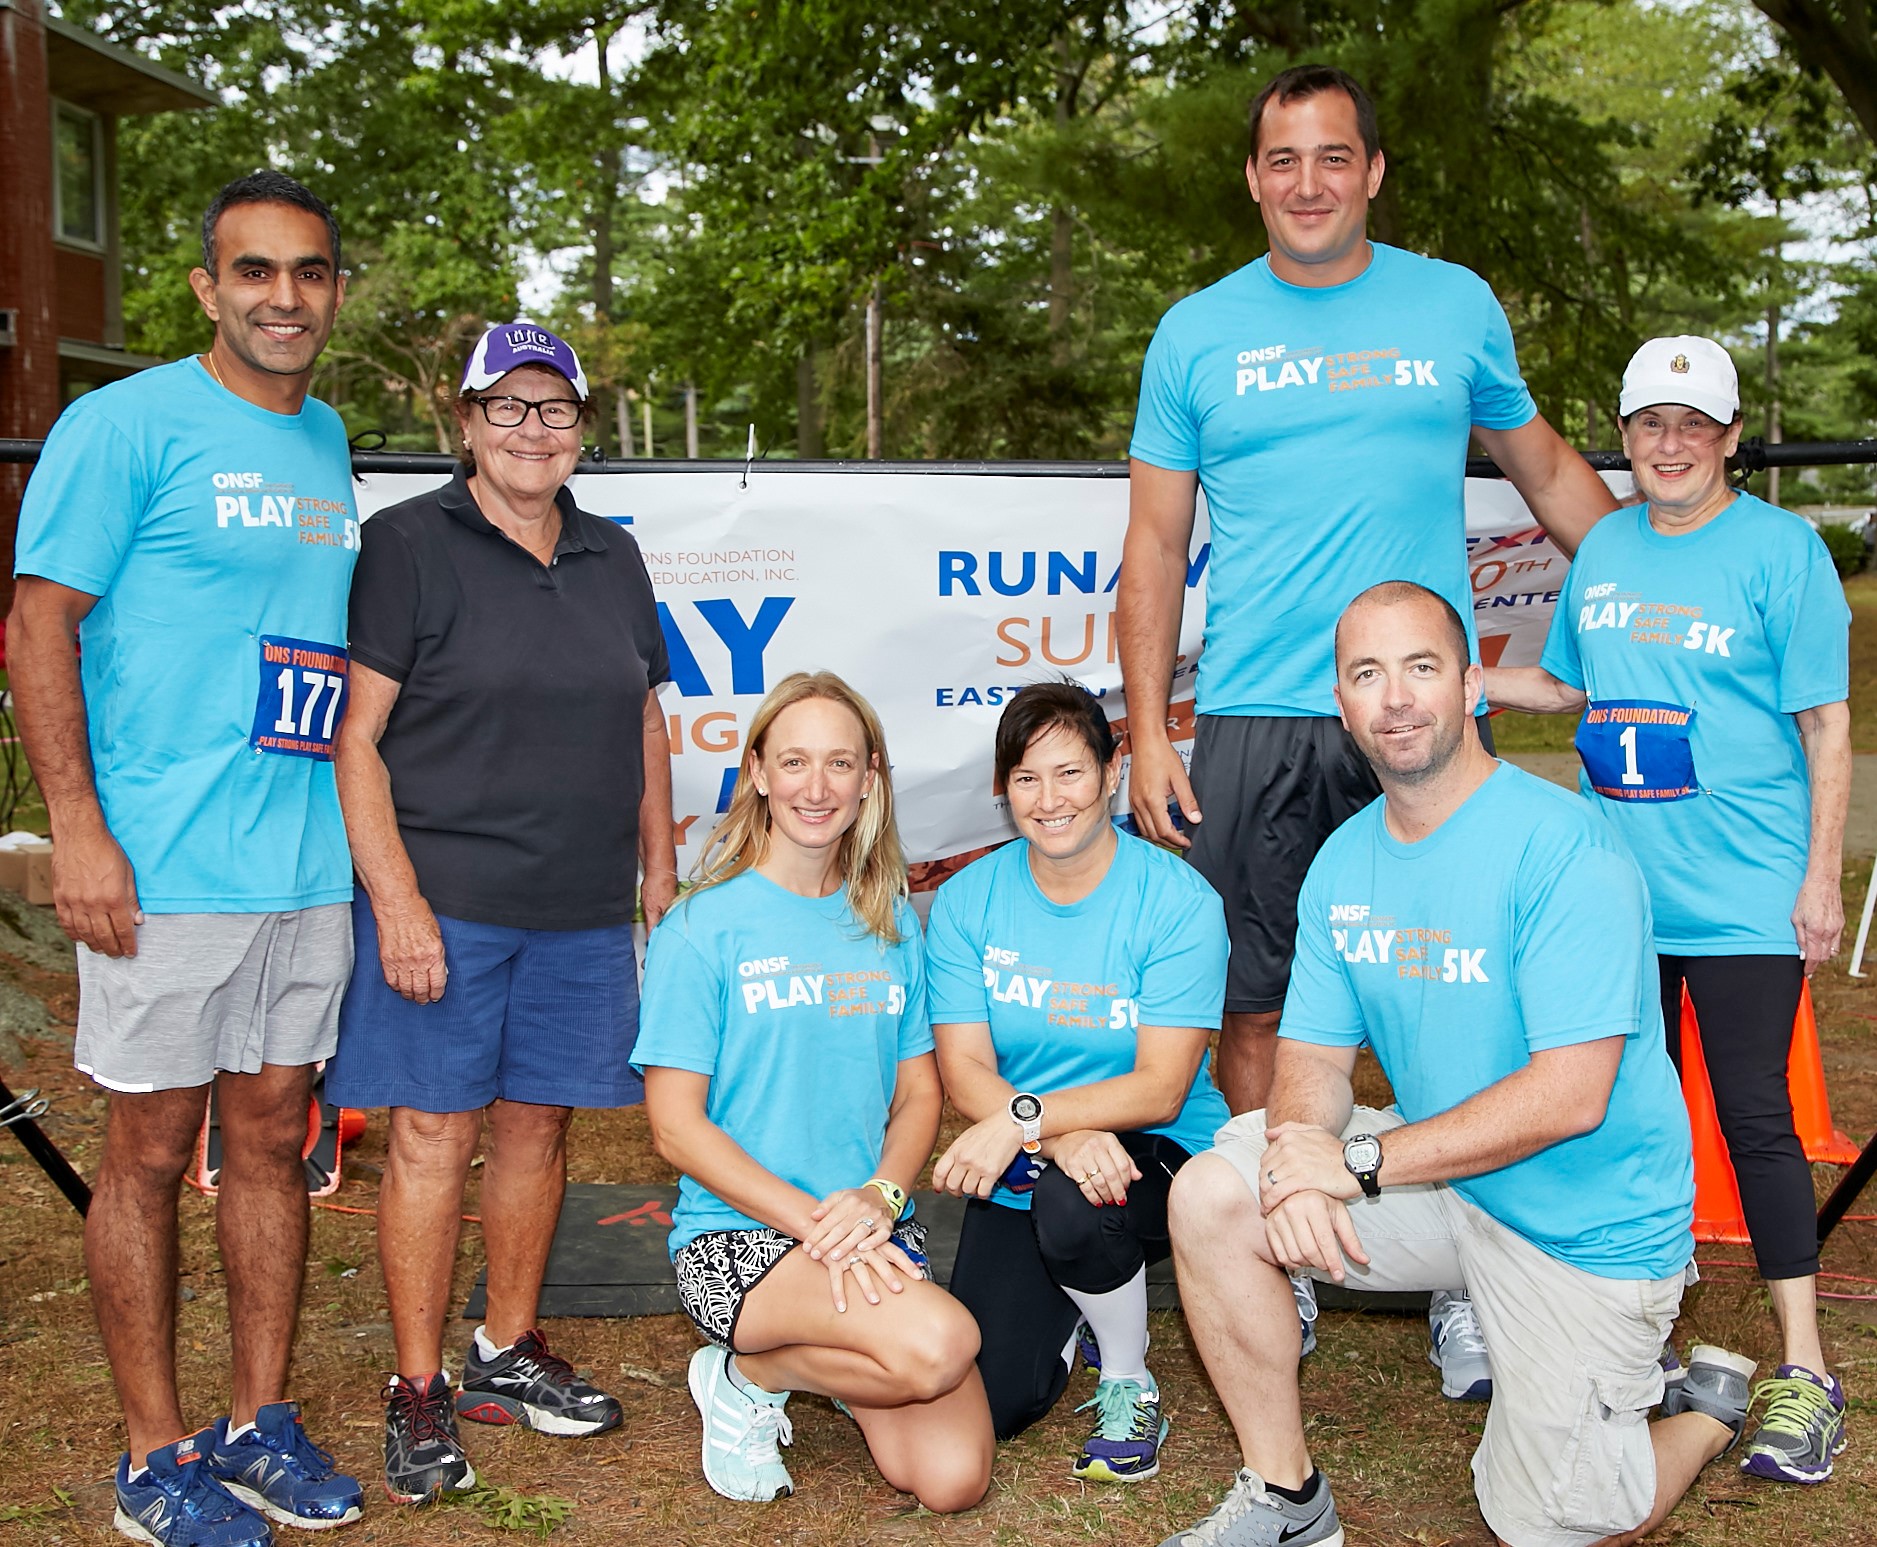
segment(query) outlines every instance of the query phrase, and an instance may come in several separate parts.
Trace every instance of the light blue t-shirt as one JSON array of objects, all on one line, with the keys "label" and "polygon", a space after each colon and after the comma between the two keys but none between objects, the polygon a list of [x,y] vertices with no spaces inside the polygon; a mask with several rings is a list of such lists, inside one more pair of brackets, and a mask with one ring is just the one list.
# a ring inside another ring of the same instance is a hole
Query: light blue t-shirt
[{"label": "light blue t-shirt", "polygon": [[[1002,1076],[1020,1090],[1042,1095],[1125,1075],[1135,1067],[1139,1026],[1217,1029],[1221,1023],[1229,945],[1222,902],[1199,873],[1166,851],[1120,832],[1117,850],[1105,878],[1084,900],[1068,905],[1050,902],[1033,879],[1027,842],[1012,842],[972,863],[938,888],[927,928],[931,1018],[937,1024],[988,1023]],[[1203,1055],[1183,1106],[1172,1123],[1153,1129],[1194,1154],[1203,1152],[1230,1115]],[[992,1201],[1027,1210],[1032,1197],[998,1186]]]},{"label": "light blue t-shirt", "polygon": [[1644,507],[1618,510],[1595,524],[1578,551],[1553,618],[1541,664],[1591,699],[1575,738],[1585,766],[1580,785],[1627,840],[1650,885],[1659,949],[1673,955],[1798,955],[1791,915],[1806,869],[1810,834],[1810,783],[1795,712],[1848,698],[1850,611],[1829,553],[1817,533],[1800,518],[1744,493],[1707,524],[1681,537],[1656,532]]},{"label": "light blue t-shirt", "polygon": [[1197,707],[1202,714],[1332,715],[1334,622],[1354,595],[1386,579],[1416,580],[1447,598],[1474,629],[1465,545],[1464,465],[1470,428],[1516,429],[1537,413],[1519,372],[1507,318],[1485,281],[1463,268],[1376,243],[1369,268],[1343,285],[1298,287],[1276,277],[1262,258],[1173,306],[1162,318],[1144,362],[1131,457],[1161,468],[1198,471],[1211,523],[1205,647],[1197,673]]},{"label": "light blue t-shirt", "polygon": [[358,540],[347,437],[337,412],[310,397],[295,416],[268,412],[225,390],[191,357],[84,394],[55,423],[23,497],[14,573],[44,578],[100,598],[79,629],[91,759],[105,819],[133,865],[140,905],[150,913],[281,911],[351,900],[352,872],[330,758],[347,693],[346,608]]},{"label": "light blue t-shirt", "polygon": [[1296,952],[1279,1035],[1325,1046],[1371,1045],[1409,1123],[1439,1115],[1517,1071],[1537,1052],[1618,1036],[1627,1039],[1602,1124],[1500,1169],[1450,1183],[1470,1202],[1551,1255],[1599,1277],[1657,1279],[1680,1271],[1692,1255],[1693,1179],[1689,1122],[1665,1043],[1647,891],[1634,861],[1594,810],[1568,792],[1503,763],[1443,825],[1417,843],[1403,844],[1387,832],[1380,797],[1334,832],[1313,862],[1300,895]]},{"label": "light blue t-shirt", "polygon": [[[877,1171],[900,1063],[934,1050],[927,1016],[924,959],[917,918],[903,902],[897,912],[902,942],[886,946],[855,919],[843,889],[823,899],[802,898],[753,871],[685,895],[650,936],[633,1066],[681,1068],[710,1077],[706,1116],[769,1172],[816,1197],[863,1183]],[[687,1176],[681,1180],[668,1248],[673,1254],[702,1232],[761,1227]]]}]

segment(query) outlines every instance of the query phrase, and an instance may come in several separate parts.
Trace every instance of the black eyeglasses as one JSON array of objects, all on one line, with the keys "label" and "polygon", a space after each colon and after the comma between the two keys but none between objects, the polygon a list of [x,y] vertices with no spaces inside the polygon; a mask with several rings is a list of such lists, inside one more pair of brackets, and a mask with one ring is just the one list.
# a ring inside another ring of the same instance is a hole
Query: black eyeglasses
[{"label": "black eyeglasses", "polygon": [[487,422],[496,427],[512,428],[522,424],[532,409],[545,427],[557,430],[572,429],[581,422],[582,405],[578,400],[562,398],[532,400],[509,396],[471,398],[479,406]]}]

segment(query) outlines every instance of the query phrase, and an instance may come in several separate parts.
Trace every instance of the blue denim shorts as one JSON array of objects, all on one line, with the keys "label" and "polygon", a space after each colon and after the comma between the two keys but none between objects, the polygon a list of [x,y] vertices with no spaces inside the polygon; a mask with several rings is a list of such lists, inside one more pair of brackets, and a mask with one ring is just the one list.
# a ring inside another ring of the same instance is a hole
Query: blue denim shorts
[{"label": "blue denim shorts", "polygon": [[575,931],[527,930],[438,917],[448,972],[446,990],[438,1001],[422,1006],[402,998],[383,978],[375,918],[362,892],[352,906],[356,962],[339,1016],[338,1046],[326,1072],[326,1099],[358,1108],[401,1106],[436,1113],[478,1110],[498,1098],[535,1104],[596,1108],[632,1106],[643,1099],[643,1082],[630,1065],[638,1024],[638,972],[630,924]]}]

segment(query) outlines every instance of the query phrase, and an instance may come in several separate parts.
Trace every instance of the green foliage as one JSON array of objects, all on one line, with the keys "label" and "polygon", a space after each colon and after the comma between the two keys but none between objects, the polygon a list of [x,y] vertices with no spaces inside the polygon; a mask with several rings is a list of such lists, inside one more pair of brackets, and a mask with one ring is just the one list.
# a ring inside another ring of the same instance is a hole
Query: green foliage
[{"label": "green foliage", "polygon": [[446,1505],[471,1511],[494,1529],[528,1533],[545,1539],[572,1516],[574,1508],[572,1501],[556,1496],[523,1494],[506,1487],[482,1484],[472,1489],[445,1494],[442,1501]]},{"label": "green foliage", "polygon": [[1831,555],[1835,567],[1841,578],[1847,578],[1862,571],[1867,562],[1867,552],[1862,531],[1841,523],[1822,523],[1819,528],[1820,535]]},{"label": "green foliage", "polygon": [[[1166,10],[1133,0],[1032,0],[1024,5],[806,0],[728,7],[715,0],[548,0],[508,7],[477,0],[67,0],[65,14],[215,86],[221,109],[124,121],[121,139],[131,347],[171,356],[205,346],[208,332],[184,281],[197,259],[196,213],[225,179],[263,163],[294,172],[331,200],[345,230],[351,290],[315,388],[394,446],[447,447],[454,373],[478,329],[518,314],[526,276],[547,296],[542,318],[575,339],[600,394],[600,437],[649,406],[658,451],[677,453],[683,388],[697,388],[705,454],[739,454],[751,420],[765,449],[862,455],[866,442],[863,310],[877,284],[885,317],[885,451],[896,456],[1105,457],[1124,453],[1141,355],[1165,306],[1262,253],[1264,234],[1243,183],[1247,102],[1274,70],[1305,58],[1342,63],[1372,88],[1389,168],[1371,219],[1375,236],[1474,267],[1505,302],[1527,376],[1546,414],[1580,442],[1610,444],[1613,388],[1638,339],[1670,330],[1713,333],[1735,349],[1755,414],[1778,396],[1788,438],[1869,435],[1877,399],[1877,282],[1869,279],[1877,169],[1852,87],[1791,56],[1745,0],[1319,0],[1311,6],[1223,0]],[[1797,259],[1795,217],[1835,224],[1841,248]],[[1815,479],[1821,496],[1869,488],[1862,471]],[[1775,369],[1759,355],[1770,315],[1783,341]]]},{"label": "green foliage", "polygon": [[37,1524],[52,1516],[71,1509],[74,1497],[65,1490],[56,1487],[51,1490],[51,1500],[26,1503],[16,1503],[0,1505],[0,1523],[20,1523]]}]

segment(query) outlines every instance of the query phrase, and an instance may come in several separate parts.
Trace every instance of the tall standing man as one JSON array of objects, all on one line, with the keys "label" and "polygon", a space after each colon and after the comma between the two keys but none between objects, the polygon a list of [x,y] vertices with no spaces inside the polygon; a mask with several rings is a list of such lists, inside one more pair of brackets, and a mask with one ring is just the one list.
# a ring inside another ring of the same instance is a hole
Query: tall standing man
[{"label": "tall standing man", "polygon": [[[325,204],[290,177],[261,171],[225,186],[203,216],[203,263],[189,278],[215,333],[211,350],[85,395],[55,425],[22,503],[8,659],[19,726],[53,826],[56,914],[77,945],[80,991],[76,1065],[110,1093],[107,1139],[85,1232],[91,1295],[129,1435],[116,1477],[118,1531],[164,1547],[244,1547],[271,1539],[267,1520],[320,1529],[358,1518],[361,1493],[306,1436],[286,1389],[307,1245],[308,1205],[301,1156],[314,1064],[334,1051],[339,1002],[351,969],[351,872],[330,757],[346,694],[345,609],[358,539],[347,442],[340,416],[306,391],[344,295],[338,228]],[[205,1429],[185,1422],[175,1372],[178,1195],[214,1082],[225,1148],[217,1217],[232,1340],[232,1404]]]},{"label": "tall standing man", "polygon": [[[1131,456],[1130,516],[1116,607],[1132,749],[1130,804],[1142,834],[1191,850],[1191,859],[1224,898],[1233,941],[1217,1080],[1235,1114],[1264,1106],[1269,1093],[1304,872],[1328,833],[1379,793],[1372,775],[1334,716],[1331,627],[1344,605],[1367,586],[1392,577],[1423,582],[1472,618],[1464,544],[1463,478],[1469,432],[1477,437],[1566,553],[1616,501],[1538,413],[1519,372],[1507,319],[1488,286],[1468,270],[1367,240],[1366,215],[1386,172],[1372,103],[1342,70],[1303,65],[1276,76],[1253,101],[1247,180],[1268,231],[1270,254],[1168,310],[1146,355]],[[1165,729],[1199,485],[1204,485],[1212,534],[1205,649],[1198,668],[1196,733],[1190,779]]]}]

